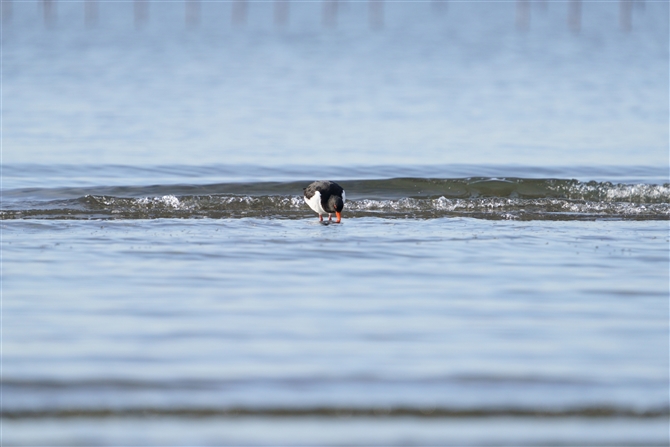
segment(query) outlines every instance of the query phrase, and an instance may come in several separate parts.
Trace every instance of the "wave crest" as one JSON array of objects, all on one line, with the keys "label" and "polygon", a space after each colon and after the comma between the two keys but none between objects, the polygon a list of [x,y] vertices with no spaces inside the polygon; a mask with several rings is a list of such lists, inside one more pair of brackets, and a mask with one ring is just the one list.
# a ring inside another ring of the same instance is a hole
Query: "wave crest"
[{"label": "wave crest", "polygon": [[[488,197],[464,198],[450,198],[441,196],[435,198],[363,199],[347,200],[344,212],[345,217],[419,218],[467,217],[498,220],[502,219],[525,220],[591,220],[600,218],[650,220],[670,220],[670,203],[638,203],[619,201],[593,201],[558,198],[543,198],[535,199]],[[39,207],[17,210],[3,210],[0,215],[4,219],[38,218],[55,219],[144,219],[167,218],[229,218],[252,217],[306,218],[314,215],[300,196],[232,196],[228,195],[182,196],[168,195],[157,197],[125,198],[121,197],[87,195],[78,199],[43,203]]]}]

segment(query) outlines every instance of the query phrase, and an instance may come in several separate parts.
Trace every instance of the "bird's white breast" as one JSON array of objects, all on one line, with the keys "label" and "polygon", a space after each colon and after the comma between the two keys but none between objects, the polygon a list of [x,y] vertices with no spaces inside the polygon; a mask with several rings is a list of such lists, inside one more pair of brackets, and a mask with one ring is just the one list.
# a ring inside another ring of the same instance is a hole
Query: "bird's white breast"
[{"label": "bird's white breast", "polygon": [[308,204],[310,208],[320,215],[324,214],[328,214],[323,208],[321,204],[321,195],[319,191],[316,191],[314,195],[310,198],[305,197],[304,200]]}]

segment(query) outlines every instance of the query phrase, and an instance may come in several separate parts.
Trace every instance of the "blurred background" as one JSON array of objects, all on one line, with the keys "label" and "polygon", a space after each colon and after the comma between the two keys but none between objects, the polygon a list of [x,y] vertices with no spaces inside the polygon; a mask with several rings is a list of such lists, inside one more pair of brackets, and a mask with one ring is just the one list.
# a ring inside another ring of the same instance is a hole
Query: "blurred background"
[{"label": "blurred background", "polygon": [[[668,165],[668,3],[641,0],[591,1],[410,1],[201,1],[113,1],[3,0],[3,138],[5,162],[131,164],[135,165],[233,163],[272,165],[352,165],[466,163],[545,165]],[[315,160],[316,150],[330,154]]]},{"label": "blurred background", "polygon": [[[198,0],[1,0],[2,218],[2,445],[626,445],[668,445],[668,219],[670,215],[669,152],[669,3],[649,0],[582,1]],[[321,225],[302,201],[302,187],[322,176],[343,182],[348,198],[343,225]]]}]

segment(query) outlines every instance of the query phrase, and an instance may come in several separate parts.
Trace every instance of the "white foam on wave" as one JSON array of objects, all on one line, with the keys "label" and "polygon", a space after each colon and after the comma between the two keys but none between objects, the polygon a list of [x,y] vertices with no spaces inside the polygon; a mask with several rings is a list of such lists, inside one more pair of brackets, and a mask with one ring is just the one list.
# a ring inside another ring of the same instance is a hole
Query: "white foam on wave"
[{"label": "white foam on wave", "polygon": [[588,214],[636,215],[649,214],[670,216],[670,203],[652,203],[644,204],[625,202],[612,200],[607,202],[603,201],[596,202],[579,200],[559,199],[527,199],[503,198],[451,199],[443,196],[436,199],[417,199],[407,198],[395,200],[381,200],[365,199],[348,202],[347,209],[351,211],[368,212],[428,212],[432,211],[447,212],[497,212],[510,218],[515,218],[510,212],[522,213],[527,212],[534,212]]},{"label": "white foam on wave", "polygon": [[595,201],[614,202],[657,203],[670,202],[670,184],[659,185],[653,184],[620,184],[590,182],[586,183],[573,183],[566,188],[563,184],[549,189],[563,194],[570,199],[579,199]]},{"label": "white foam on wave", "polygon": [[[350,216],[381,215],[392,217],[435,217],[455,215],[500,219],[532,218],[537,219],[595,218],[599,217],[647,219],[670,219],[670,203],[663,201],[635,202],[617,199],[613,194],[611,200],[590,200],[570,198],[504,198],[498,197],[450,198],[443,196],[435,198],[361,199],[347,201],[344,212]],[[63,208],[64,216],[99,214],[108,214],[130,218],[165,217],[215,217],[246,216],[287,216],[307,215],[312,213],[301,196],[222,196],[218,195],[177,197],[173,194],[159,197],[129,198],[102,196],[85,196],[84,208]],[[668,187],[635,188],[635,184],[623,189],[610,188],[609,191],[617,191],[621,194],[649,193],[650,189],[660,195],[666,194]],[[51,216],[57,214],[58,208],[52,210],[40,208],[29,214],[34,215],[47,213]],[[18,213],[10,218],[18,218]]]},{"label": "white foam on wave", "polygon": [[620,201],[624,200],[629,201],[636,199],[642,202],[670,201],[670,185],[656,185],[636,184],[634,185],[617,185],[606,190],[606,200],[611,201]]},{"label": "white foam on wave", "polygon": [[145,198],[138,199],[137,202],[139,205],[150,206],[166,206],[175,209],[180,209],[181,202],[176,196],[172,195],[166,195],[161,197]]}]

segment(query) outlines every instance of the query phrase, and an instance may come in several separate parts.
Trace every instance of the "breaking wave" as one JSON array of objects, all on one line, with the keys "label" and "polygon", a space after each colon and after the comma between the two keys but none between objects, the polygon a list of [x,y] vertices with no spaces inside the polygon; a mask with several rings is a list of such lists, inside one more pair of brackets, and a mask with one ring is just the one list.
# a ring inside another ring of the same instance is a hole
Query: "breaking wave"
[{"label": "breaking wave", "polygon": [[[549,220],[583,220],[602,219],[670,220],[670,184],[616,184],[608,182],[580,182],[576,180],[499,178],[435,179],[413,178],[400,178],[381,180],[357,180],[340,182],[347,192],[346,217],[418,218],[465,217],[488,219]],[[301,192],[308,182],[259,182],[204,185],[160,185],[144,187],[106,187],[83,189],[73,188],[16,190],[4,192],[3,208],[0,212],[1,219],[118,219],[271,217],[293,219],[305,218],[313,215],[302,199]]]}]

